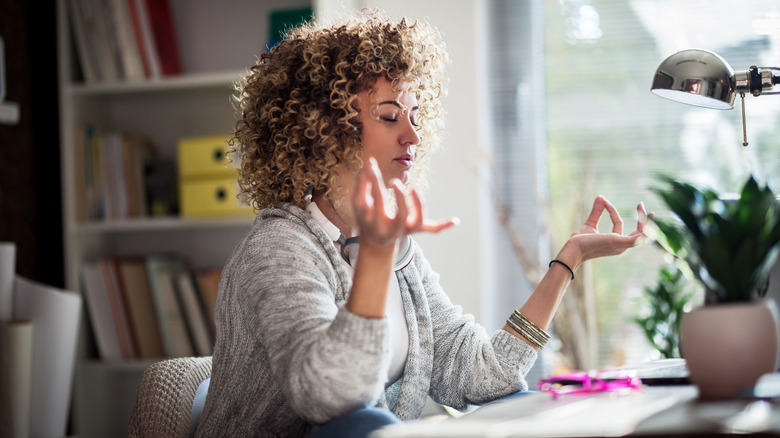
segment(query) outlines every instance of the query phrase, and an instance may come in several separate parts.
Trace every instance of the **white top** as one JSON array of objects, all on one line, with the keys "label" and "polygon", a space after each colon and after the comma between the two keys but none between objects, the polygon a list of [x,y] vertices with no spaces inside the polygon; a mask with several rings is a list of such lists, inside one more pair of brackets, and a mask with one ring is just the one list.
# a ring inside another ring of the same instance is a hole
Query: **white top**
[{"label": "white top", "polygon": [[[397,277],[393,274],[388,289],[386,307],[386,316],[389,320],[391,348],[391,360],[388,375],[387,385],[391,384],[402,376],[409,349],[408,328],[404,315],[404,311]],[[305,199],[308,201],[305,209],[320,225],[340,251],[340,246],[337,242],[342,233],[321,211],[308,195]],[[404,247],[405,250],[400,251],[394,267],[396,271],[409,264],[413,252]],[[349,248],[349,262],[344,261],[349,267],[350,272],[354,275],[354,268],[358,255],[358,244],[351,244]],[[405,242],[408,247],[408,238]]]}]

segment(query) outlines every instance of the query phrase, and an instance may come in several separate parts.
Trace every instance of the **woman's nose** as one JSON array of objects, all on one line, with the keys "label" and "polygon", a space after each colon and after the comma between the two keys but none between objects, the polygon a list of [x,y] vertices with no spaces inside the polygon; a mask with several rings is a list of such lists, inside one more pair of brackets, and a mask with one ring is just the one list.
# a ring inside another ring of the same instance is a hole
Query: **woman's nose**
[{"label": "woman's nose", "polygon": [[419,144],[420,140],[416,127],[412,123],[410,119],[406,119],[405,123],[405,127],[400,143],[404,145],[408,144],[415,145]]}]

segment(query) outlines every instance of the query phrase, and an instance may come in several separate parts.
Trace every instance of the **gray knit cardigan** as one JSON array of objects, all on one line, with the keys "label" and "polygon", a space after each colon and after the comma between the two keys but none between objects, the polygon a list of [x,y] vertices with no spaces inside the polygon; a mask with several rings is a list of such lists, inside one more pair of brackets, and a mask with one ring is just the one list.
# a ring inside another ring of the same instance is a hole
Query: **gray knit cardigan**
[{"label": "gray knit cardigan", "polygon": [[436,402],[462,410],[527,388],[524,377],[536,359],[536,351],[511,334],[499,329],[491,336],[447,297],[418,246],[414,245],[414,257],[410,263],[396,272],[409,331],[409,351],[402,378],[390,385],[385,382],[390,360],[388,319],[369,319],[352,314],[344,307],[351,285],[351,276],[334,245],[316,221],[300,208],[282,203],[276,208],[262,209],[249,232],[237,246],[222,271],[215,313],[217,331],[210,388],[197,435],[201,437],[228,436],[305,436],[320,424],[365,406],[389,407],[402,421],[419,417],[429,394]]}]

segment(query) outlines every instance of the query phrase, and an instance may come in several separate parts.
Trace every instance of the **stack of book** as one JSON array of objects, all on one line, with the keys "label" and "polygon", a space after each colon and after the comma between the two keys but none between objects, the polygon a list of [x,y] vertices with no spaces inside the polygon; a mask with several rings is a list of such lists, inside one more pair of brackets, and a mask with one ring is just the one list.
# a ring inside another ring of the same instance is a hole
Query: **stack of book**
[{"label": "stack of book", "polygon": [[162,254],[135,258],[104,258],[87,263],[82,268],[84,291],[89,317],[100,357],[107,360],[119,360],[173,357],[208,356],[212,354],[215,336],[214,313],[218,281],[221,272],[219,268],[195,271],[188,269],[180,256],[173,254]]},{"label": "stack of book", "polygon": [[154,153],[153,147],[147,139],[116,132],[102,132],[89,125],[75,127],[74,158],[76,181],[76,216],[78,220],[113,219],[121,219],[147,216],[149,212],[147,203],[145,175]]},{"label": "stack of book", "polygon": [[170,6],[167,0],[73,0],[67,2],[72,32],[83,77],[86,83],[110,82],[115,81],[153,79],[182,73],[177,40]]},{"label": "stack of book", "polygon": [[176,190],[176,171],[174,162],[158,159],[154,145],[145,137],[108,130],[100,130],[89,124],[75,126],[73,154],[75,177],[75,212],[77,221],[116,220],[154,216],[175,215],[178,211],[178,196]]}]

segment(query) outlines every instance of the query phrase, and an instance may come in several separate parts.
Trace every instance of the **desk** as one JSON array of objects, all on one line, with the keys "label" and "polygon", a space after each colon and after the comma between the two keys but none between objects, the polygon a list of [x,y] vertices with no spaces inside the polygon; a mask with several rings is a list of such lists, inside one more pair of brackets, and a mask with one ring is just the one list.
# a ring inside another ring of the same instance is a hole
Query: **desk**
[{"label": "desk", "polygon": [[750,436],[780,436],[780,375],[775,374],[763,377],[755,391],[763,398],[744,398],[726,401],[708,402],[698,401],[698,390],[693,385],[646,386],[642,389],[623,393],[605,393],[565,395],[555,399],[548,393],[534,393],[490,404],[459,418],[450,418],[438,421],[428,420],[415,421],[384,429],[376,434],[375,438],[482,437],[486,438],[632,436],[643,437],[668,436],[723,436],[753,434]]}]

